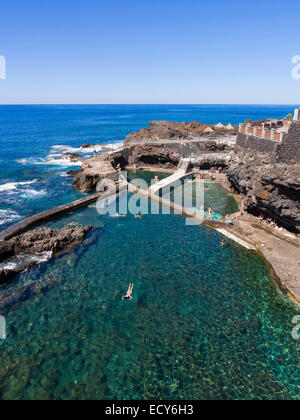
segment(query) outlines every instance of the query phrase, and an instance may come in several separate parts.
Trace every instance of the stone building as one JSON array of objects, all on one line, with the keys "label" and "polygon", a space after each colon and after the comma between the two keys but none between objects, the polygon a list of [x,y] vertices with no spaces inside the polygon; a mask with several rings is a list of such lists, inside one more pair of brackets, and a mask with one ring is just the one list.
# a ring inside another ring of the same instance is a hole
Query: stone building
[{"label": "stone building", "polygon": [[300,109],[296,109],[294,115],[294,119],[272,120],[268,120],[262,123],[252,122],[250,123],[240,124],[237,140],[237,146],[249,150],[256,150],[263,153],[268,153],[274,162],[287,162],[296,164],[300,164]]}]

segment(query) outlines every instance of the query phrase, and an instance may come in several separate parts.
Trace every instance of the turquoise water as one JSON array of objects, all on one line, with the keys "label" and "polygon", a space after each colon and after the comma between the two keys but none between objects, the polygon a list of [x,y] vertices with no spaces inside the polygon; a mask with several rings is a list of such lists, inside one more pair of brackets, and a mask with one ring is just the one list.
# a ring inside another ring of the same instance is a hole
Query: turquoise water
[{"label": "turquoise water", "polygon": [[157,177],[158,175],[159,180],[165,179],[171,175],[171,173],[170,173],[155,171],[137,170],[136,173],[135,173],[131,171],[127,171],[127,180],[135,185],[136,185],[140,186],[140,182],[136,183],[136,179],[140,180],[144,180],[146,182],[145,187],[150,187],[153,183],[156,175]]},{"label": "turquoise water", "polygon": [[205,211],[211,206],[216,214],[220,215],[223,217],[229,214],[233,214],[239,211],[240,207],[234,195],[229,193],[223,189],[220,183],[208,182],[205,185],[207,189],[205,191]]},{"label": "turquoise water", "polygon": [[[239,205],[233,194],[231,194],[224,190],[221,184],[217,182],[204,182],[205,189],[204,194],[204,206],[205,216],[208,217],[208,210],[211,205],[214,212],[211,217],[215,220],[223,218],[228,214],[233,214],[239,211]],[[178,195],[176,197],[176,204],[184,205],[184,197],[190,197],[196,204],[196,194],[198,182],[189,180],[186,183],[184,178],[181,182],[181,186],[175,188],[167,188],[163,190],[162,195],[164,198],[174,202],[174,196],[179,190],[181,193],[181,200],[177,201]],[[130,171],[127,171],[127,178],[129,182],[141,187],[141,180],[145,181],[145,189],[153,185],[155,176],[157,176],[160,181],[172,175],[170,173],[151,171],[138,170],[136,174]],[[193,207],[193,210],[200,212],[200,208]]]},{"label": "turquoise water", "polygon": [[[42,281],[50,284],[43,290],[38,284],[19,306],[12,307],[7,316],[8,339],[1,343],[0,394],[2,399],[252,399],[298,399],[300,382],[299,365],[300,344],[291,337],[292,321],[298,310],[278,291],[268,266],[258,255],[233,243],[223,248],[219,246],[221,238],[218,233],[203,226],[186,226],[184,217],[172,215],[149,215],[138,221],[131,215],[123,219],[98,215],[94,207],[89,207],[48,225],[58,228],[72,221],[97,227],[76,250],[15,279],[10,290],[35,281]],[[134,283],[134,299],[128,303],[120,301],[130,282]]]},{"label": "turquoise water", "polygon": [[[229,193],[225,190],[223,188],[221,184],[217,182],[204,182],[204,208],[205,216],[208,217],[208,210],[211,206],[213,210],[212,219],[218,220],[224,217],[228,214],[233,214],[239,211],[239,205],[234,195]],[[201,196],[200,192],[197,193],[199,185],[198,181],[186,180],[182,180],[180,186],[173,188],[165,188],[162,193],[163,198],[171,200],[172,202],[176,201],[176,204],[184,205],[184,200],[190,198],[194,207],[189,207],[199,213],[200,211],[201,204],[197,202],[196,198],[198,193],[200,195],[198,199],[199,200]]]}]

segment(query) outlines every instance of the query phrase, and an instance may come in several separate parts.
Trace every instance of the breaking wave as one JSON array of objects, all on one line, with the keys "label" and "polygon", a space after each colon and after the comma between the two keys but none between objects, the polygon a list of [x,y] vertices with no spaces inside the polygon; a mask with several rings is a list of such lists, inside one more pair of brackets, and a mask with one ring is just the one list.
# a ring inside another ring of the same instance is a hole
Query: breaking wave
[{"label": "breaking wave", "polygon": [[0,226],[5,224],[13,222],[18,220],[21,219],[21,216],[16,212],[12,210],[6,210],[0,209]]},{"label": "breaking wave", "polygon": [[51,150],[50,154],[54,155],[56,153],[61,153],[59,154],[67,153],[71,153],[85,155],[91,155],[96,151],[97,153],[102,152],[114,151],[119,149],[123,146],[123,142],[116,142],[118,143],[102,144],[98,144],[93,146],[87,147],[73,147],[65,145],[56,145],[51,148]]},{"label": "breaking wave", "polygon": [[40,158],[36,159],[32,158],[26,158],[17,160],[17,162],[23,165],[39,165],[60,166],[64,167],[73,166],[79,166],[83,165],[81,160],[75,161],[71,161],[69,158],[65,157],[57,157],[54,155],[50,155],[46,158]]},{"label": "breaking wave", "polygon": [[49,251],[38,254],[27,255],[25,254],[16,256],[0,264],[0,270],[22,270],[22,269],[30,264],[40,264],[49,261],[52,257],[53,253],[52,251]]},{"label": "breaking wave", "polygon": [[34,181],[22,182],[12,182],[1,185],[0,186],[0,192],[6,192],[16,190],[21,186],[29,185],[34,183],[38,181],[36,180],[32,180]]}]

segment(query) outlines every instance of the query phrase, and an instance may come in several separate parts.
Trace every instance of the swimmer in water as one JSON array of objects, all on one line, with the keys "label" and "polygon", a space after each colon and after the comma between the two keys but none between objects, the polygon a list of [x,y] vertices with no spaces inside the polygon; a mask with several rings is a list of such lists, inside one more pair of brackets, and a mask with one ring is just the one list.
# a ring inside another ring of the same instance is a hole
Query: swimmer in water
[{"label": "swimmer in water", "polygon": [[136,220],[137,219],[142,219],[143,218],[143,214],[139,214],[134,216]]},{"label": "swimmer in water", "polygon": [[132,296],[134,284],[131,284],[130,282],[128,290],[126,295],[122,297],[122,301],[127,300],[132,300],[133,298]]},{"label": "swimmer in water", "polygon": [[226,245],[226,241],[224,240],[222,240],[220,244],[222,247]]},{"label": "swimmer in water", "polygon": [[209,220],[212,220],[212,215],[214,212],[211,206],[210,206],[208,210],[209,216]]}]

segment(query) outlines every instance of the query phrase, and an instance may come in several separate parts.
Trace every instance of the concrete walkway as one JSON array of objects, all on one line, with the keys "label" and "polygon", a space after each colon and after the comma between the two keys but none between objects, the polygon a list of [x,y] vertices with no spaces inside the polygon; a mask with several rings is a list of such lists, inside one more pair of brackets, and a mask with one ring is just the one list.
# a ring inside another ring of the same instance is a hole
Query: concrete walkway
[{"label": "concrete walkway", "polygon": [[105,192],[98,192],[83,198],[67,204],[45,211],[27,218],[18,223],[13,225],[0,233],[0,241],[7,240],[11,238],[24,232],[30,228],[37,226],[52,219],[86,206],[95,202],[100,198],[104,198],[108,197],[116,192],[120,192],[125,189],[127,189],[127,184],[121,185],[116,185],[116,189],[114,188],[110,189],[109,187]]},{"label": "concrete walkway", "polygon": [[182,159],[179,164],[177,171],[172,175],[162,180],[156,184],[151,186],[148,191],[152,194],[158,194],[159,191],[170,186],[186,176],[190,167],[191,161],[190,159]]},{"label": "concrete walkway", "polygon": [[225,228],[226,230],[239,237],[247,240],[247,242],[255,246],[272,266],[277,276],[278,283],[282,291],[286,293],[291,299],[300,304],[300,238],[297,236],[283,229],[280,231],[275,230],[259,222],[257,217],[247,214],[240,219],[234,222],[234,226]]}]

